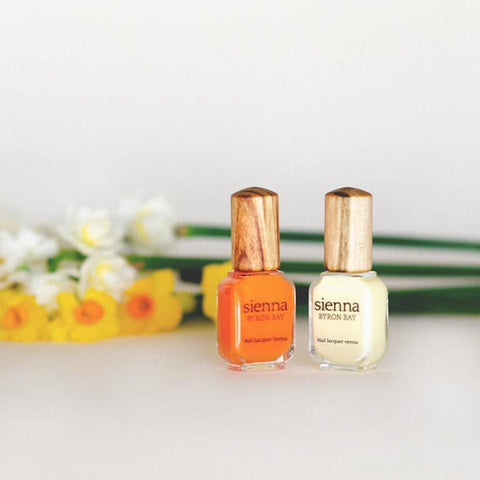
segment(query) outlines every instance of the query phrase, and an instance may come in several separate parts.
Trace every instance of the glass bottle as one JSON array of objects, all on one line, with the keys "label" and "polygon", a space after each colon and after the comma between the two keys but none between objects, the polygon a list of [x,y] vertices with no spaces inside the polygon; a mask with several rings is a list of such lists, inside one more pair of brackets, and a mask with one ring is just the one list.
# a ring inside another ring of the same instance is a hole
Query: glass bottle
[{"label": "glass bottle", "polygon": [[351,370],[364,370],[375,368],[377,363],[384,355],[387,344],[388,318],[388,294],[386,286],[371,269],[372,265],[372,197],[370,193],[355,188],[345,187],[327,193],[325,197],[325,222],[324,259],[326,271],[311,284],[309,294],[309,349],[312,357],[322,368],[335,368]]},{"label": "glass bottle", "polygon": [[295,295],[294,284],[279,270],[278,194],[269,190],[252,186],[235,193],[231,196],[232,218],[232,263],[233,269],[224,280],[220,282],[217,289],[218,311],[217,334],[217,344],[219,353],[231,369],[244,371],[246,370],[282,369],[294,353]]}]

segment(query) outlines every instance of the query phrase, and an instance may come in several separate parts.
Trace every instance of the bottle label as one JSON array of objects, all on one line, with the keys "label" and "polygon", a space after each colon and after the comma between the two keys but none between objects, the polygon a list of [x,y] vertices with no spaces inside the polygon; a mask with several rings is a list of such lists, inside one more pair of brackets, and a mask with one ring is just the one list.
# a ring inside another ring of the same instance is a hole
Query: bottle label
[{"label": "bottle label", "polygon": [[313,301],[313,337],[317,352],[329,358],[335,357],[338,362],[340,356],[342,361],[347,361],[350,359],[358,359],[361,354],[364,347],[362,308],[360,299],[341,300],[334,298],[322,297]]},{"label": "bottle label", "polygon": [[218,297],[218,343],[222,356],[232,363],[252,363],[273,361],[284,355],[288,354],[292,350],[295,313],[295,301],[294,288],[282,275],[276,274],[245,276],[236,281],[227,281],[219,286]]},{"label": "bottle label", "polygon": [[381,282],[377,280],[371,284],[360,279],[346,279],[338,280],[329,285],[329,281],[321,282],[313,289],[310,301],[311,345],[318,356],[333,364],[350,365],[361,365],[365,363],[370,363],[383,355],[386,342],[386,291]]},{"label": "bottle label", "polygon": [[287,346],[291,340],[291,326],[293,319],[293,306],[290,302],[277,300],[267,301],[260,299],[250,299],[249,301],[242,304],[242,314],[241,316],[245,334],[242,341],[246,344],[267,343],[279,343],[284,342]]}]

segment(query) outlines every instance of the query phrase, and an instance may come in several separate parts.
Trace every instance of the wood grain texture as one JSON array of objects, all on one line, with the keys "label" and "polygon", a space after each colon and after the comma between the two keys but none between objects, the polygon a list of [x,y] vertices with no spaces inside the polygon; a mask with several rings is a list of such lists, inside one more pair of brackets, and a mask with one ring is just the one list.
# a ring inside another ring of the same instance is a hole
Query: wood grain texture
[{"label": "wood grain texture", "polygon": [[365,272],[371,270],[372,266],[372,194],[363,190],[350,187],[345,187],[326,193],[325,198],[325,221],[324,258],[325,268],[330,271],[349,272]]},{"label": "wood grain texture", "polygon": [[280,267],[279,246],[278,196],[275,192],[259,187],[250,187],[234,193],[231,198],[231,206],[232,264],[234,269],[240,271],[259,271],[276,270]]}]

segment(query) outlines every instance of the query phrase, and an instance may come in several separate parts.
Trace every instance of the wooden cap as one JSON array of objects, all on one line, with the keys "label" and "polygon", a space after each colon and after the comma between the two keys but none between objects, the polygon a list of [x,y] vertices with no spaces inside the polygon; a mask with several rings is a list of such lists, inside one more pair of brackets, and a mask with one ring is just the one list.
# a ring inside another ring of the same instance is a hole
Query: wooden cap
[{"label": "wooden cap", "polygon": [[255,271],[276,270],[280,267],[279,247],[278,195],[274,192],[263,188],[251,187],[235,192],[231,197],[231,227],[232,249],[232,263],[234,270],[245,271]]},{"label": "wooden cap", "polygon": [[345,187],[327,193],[325,197],[324,260],[325,268],[330,271],[347,272],[353,273],[370,271],[372,267],[372,194],[357,188]]}]

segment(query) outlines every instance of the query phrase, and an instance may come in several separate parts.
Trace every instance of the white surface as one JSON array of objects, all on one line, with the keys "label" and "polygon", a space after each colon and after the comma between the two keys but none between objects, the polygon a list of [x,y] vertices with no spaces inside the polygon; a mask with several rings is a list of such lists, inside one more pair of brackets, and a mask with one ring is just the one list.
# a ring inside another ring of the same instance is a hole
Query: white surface
[{"label": "white surface", "polygon": [[66,204],[115,207],[118,197],[140,188],[147,194],[166,193],[176,206],[180,220],[229,223],[229,194],[254,183],[280,192],[282,227],[322,228],[322,196],[327,190],[344,185],[360,186],[375,193],[375,232],[388,232],[478,237],[480,158],[479,110],[480,61],[480,3],[472,0],[339,0],[335,1],[301,0],[210,1],[186,0],[2,0],[0,9],[0,160],[2,184],[0,207],[7,206],[38,222],[60,218]]},{"label": "white surface", "polygon": [[480,467],[479,446],[480,412],[480,322],[478,317],[394,317],[391,322],[389,353],[376,371],[361,373],[319,371],[306,354],[307,321],[298,320],[297,353],[285,371],[240,374],[226,369],[215,351],[215,327],[206,323],[190,323],[169,334],[143,338],[123,338],[95,344],[0,344],[0,453],[0,476],[3,480],[152,479],[167,478],[290,479],[321,478],[376,479],[477,478]]}]

